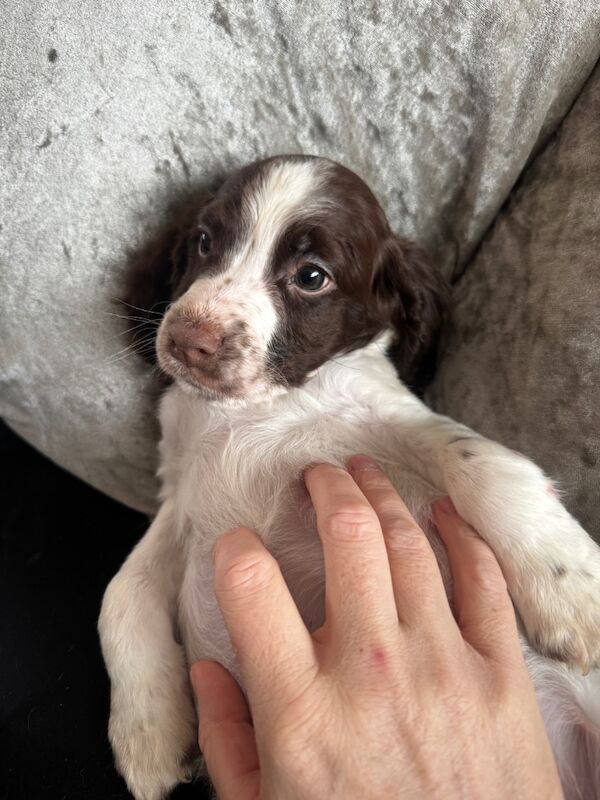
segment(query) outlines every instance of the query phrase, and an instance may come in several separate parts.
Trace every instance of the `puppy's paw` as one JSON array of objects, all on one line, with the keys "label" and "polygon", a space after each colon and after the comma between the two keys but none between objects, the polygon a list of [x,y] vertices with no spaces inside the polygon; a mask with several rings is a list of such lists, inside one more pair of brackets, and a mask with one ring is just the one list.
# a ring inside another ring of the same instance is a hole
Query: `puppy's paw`
[{"label": "puppy's paw", "polygon": [[578,666],[585,672],[600,665],[600,549],[563,506],[552,484],[539,468],[525,457],[488,440],[473,436],[451,441],[446,448],[444,470],[448,490],[460,515],[475,528],[493,550],[502,567],[509,590],[533,646],[544,655]]},{"label": "puppy's paw", "polygon": [[[600,549],[590,539],[586,558],[573,557],[566,547],[564,553],[544,564],[546,575],[541,577],[542,566],[529,576],[529,587],[521,586],[517,606],[531,644],[543,655],[580,667],[584,674],[593,668],[600,667]],[[569,531],[565,537],[567,541],[576,534],[588,537],[573,519],[569,519],[570,524],[577,527],[580,531]],[[525,574],[523,584],[527,583],[528,578]]]},{"label": "puppy's paw", "polygon": [[150,696],[148,704],[135,707],[131,702],[119,707],[118,698],[113,698],[109,729],[109,737],[113,750],[118,771],[122,774],[132,795],[138,800],[164,800],[179,783],[191,782],[195,774],[195,767],[199,756],[196,731],[195,716],[191,702],[172,704],[161,702]]}]

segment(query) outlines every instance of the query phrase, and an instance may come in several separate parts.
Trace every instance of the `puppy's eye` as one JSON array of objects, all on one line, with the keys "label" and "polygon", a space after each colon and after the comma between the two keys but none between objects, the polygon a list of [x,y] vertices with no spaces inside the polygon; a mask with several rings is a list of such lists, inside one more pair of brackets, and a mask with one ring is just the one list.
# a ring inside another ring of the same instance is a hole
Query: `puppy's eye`
[{"label": "puppy's eye", "polygon": [[297,271],[294,276],[294,282],[298,288],[305,292],[317,292],[327,286],[331,281],[330,276],[321,268],[312,264],[306,264]]},{"label": "puppy's eye", "polygon": [[210,252],[211,248],[211,240],[209,236],[205,231],[201,231],[199,239],[199,251],[202,255],[206,255]]}]

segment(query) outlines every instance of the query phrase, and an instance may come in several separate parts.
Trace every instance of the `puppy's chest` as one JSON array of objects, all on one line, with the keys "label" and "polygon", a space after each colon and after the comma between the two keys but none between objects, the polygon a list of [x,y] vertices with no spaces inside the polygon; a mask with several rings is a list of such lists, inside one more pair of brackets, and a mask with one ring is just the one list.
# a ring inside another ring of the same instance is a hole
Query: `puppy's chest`
[{"label": "puppy's chest", "polygon": [[[177,507],[180,533],[203,539],[208,544],[225,529],[241,525],[254,528],[266,539],[289,528],[314,528],[313,512],[302,479],[302,472],[309,463],[321,460],[340,461],[345,457],[344,446],[334,447],[332,433],[334,426],[340,434],[344,424],[328,415],[310,419],[305,416],[275,419],[260,415],[224,415],[220,410],[214,413],[209,409],[181,409],[176,427],[163,423],[162,463],[161,472],[165,493],[172,497]],[[337,436],[339,441],[347,441],[348,434]]]}]

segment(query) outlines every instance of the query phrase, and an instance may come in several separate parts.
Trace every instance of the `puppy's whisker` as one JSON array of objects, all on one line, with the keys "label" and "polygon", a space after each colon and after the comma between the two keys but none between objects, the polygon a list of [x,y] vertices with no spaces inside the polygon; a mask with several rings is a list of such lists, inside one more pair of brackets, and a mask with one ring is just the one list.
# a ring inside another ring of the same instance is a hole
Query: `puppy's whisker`
[{"label": "puppy's whisker", "polygon": [[154,319],[140,316],[130,315],[123,315],[112,312],[103,311],[102,313],[116,318],[121,319],[128,321],[135,321],[144,322],[149,325],[159,325],[161,321],[160,319]]},{"label": "puppy's whisker", "polygon": [[152,351],[152,347],[149,345],[144,349],[140,350],[134,349],[128,351],[117,355],[107,360],[105,363],[107,366],[111,366],[132,356],[136,355],[141,356],[145,353],[149,353]]},{"label": "puppy's whisker", "polygon": [[166,305],[167,307],[171,304],[169,300],[164,300],[158,301],[149,309],[133,305],[119,298],[115,298],[111,298],[119,303],[133,309],[144,313],[145,314],[153,314],[157,316],[162,316],[164,312],[152,311],[158,305]]},{"label": "puppy's whisker", "polygon": [[153,334],[148,334],[148,335],[138,340],[133,343],[133,349],[140,351],[146,347],[155,345],[155,338]]},{"label": "puppy's whisker", "polygon": [[108,357],[107,363],[112,363],[116,360],[120,360],[121,357],[130,355],[135,353],[140,354],[147,350],[149,351],[154,345],[154,334],[150,334],[141,340],[139,340],[130,344]]},{"label": "puppy's whisker", "polygon": [[139,330],[148,326],[145,322],[142,322],[137,325],[127,329],[118,333],[117,336],[121,336],[130,335]]}]

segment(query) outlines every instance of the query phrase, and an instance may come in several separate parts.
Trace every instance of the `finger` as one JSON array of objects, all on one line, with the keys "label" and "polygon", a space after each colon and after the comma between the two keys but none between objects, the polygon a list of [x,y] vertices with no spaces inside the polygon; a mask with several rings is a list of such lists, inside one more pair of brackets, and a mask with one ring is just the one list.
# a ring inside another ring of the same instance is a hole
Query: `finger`
[{"label": "finger", "polygon": [[453,578],[453,603],[458,623],[464,638],[484,656],[501,660],[508,654],[521,653],[518,638],[516,619],[503,574],[494,554],[490,548],[478,535],[474,529],[459,517],[450,498],[443,498],[434,505],[434,521],[447,550]]},{"label": "finger", "polygon": [[304,624],[276,562],[256,534],[246,529],[237,529],[220,537],[214,549],[214,579],[216,595],[232,642],[237,654],[240,670],[255,718],[263,709],[273,716],[279,703],[285,705],[290,693],[297,693],[314,678],[318,667],[311,638]]},{"label": "finger", "polygon": [[449,605],[442,578],[435,555],[425,534],[416,522],[384,472],[367,456],[355,456],[348,461],[348,467],[353,478],[377,514],[383,531],[390,567],[394,592],[399,618],[409,625],[417,625],[421,629],[425,626],[444,635],[448,633],[458,633]]},{"label": "finger", "polygon": [[376,639],[398,632],[398,622],[386,549],[380,525],[374,510],[347,471],[334,465],[322,464],[310,468],[305,474],[305,482],[316,512],[317,526],[323,548],[325,567],[325,588],[326,622],[336,640],[355,644],[357,640]]},{"label": "finger", "polygon": [[192,684],[196,698],[199,718],[199,744],[216,791],[220,800],[253,800],[259,795],[260,771],[254,733],[247,704],[239,687],[233,678],[221,665],[211,661],[200,661],[193,665],[190,673]]}]

